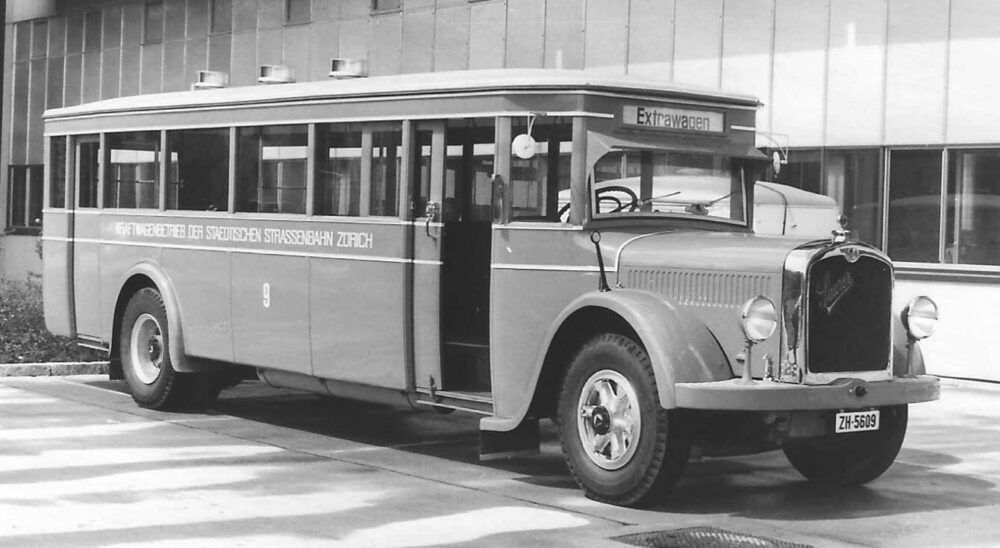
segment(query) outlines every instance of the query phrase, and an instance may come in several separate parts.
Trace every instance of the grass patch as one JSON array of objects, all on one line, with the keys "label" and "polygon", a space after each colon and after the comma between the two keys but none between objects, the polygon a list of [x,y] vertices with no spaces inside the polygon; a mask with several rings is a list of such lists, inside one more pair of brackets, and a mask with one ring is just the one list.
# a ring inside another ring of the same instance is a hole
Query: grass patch
[{"label": "grass patch", "polygon": [[78,346],[73,340],[51,334],[45,329],[41,287],[36,285],[11,281],[0,277],[0,363],[64,362],[69,361],[96,361],[108,359],[104,353]]}]

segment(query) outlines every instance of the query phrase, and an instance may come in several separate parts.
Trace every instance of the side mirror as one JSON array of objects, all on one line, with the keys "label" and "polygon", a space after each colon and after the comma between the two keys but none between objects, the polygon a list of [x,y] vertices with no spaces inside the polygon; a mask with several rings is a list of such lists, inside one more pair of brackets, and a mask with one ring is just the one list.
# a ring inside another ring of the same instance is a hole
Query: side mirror
[{"label": "side mirror", "polygon": [[492,219],[494,224],[506,224],[510,221],[507,216],[505,206],[507,186],[501,175],[497,174],[492,174]]}]

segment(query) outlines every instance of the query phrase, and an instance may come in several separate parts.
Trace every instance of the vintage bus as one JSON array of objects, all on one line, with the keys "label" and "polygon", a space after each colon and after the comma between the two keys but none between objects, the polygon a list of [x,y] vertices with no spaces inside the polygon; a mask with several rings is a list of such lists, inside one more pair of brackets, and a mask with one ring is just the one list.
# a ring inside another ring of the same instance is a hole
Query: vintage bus
[{"label": "vintage bus", "polygon": [[392,76],[124,97],[46,112],[47,167],[44,219],[44,300],[48,329],[110,353],[112,378],[124,378],[137,404],[159,410],[203,405],[249,373],[270,384],[347,398],[479,413],[483,455],[538,448],[540,418],[556,421],[569,470],[589,497],[631,506],[667,493],[682,475],[693,447],[706,456],[780,449],[807,479],[860,484],[876,478],[892,464],[905,434],[908,404],[938,398],[938,381],[926,375],[917,341],[931,334],[938,312],[930,298],[893,304],[893,266],[884,254],[839,232],[822,238],[754,234],[755,177],[765,159],[754,147],[756,98],[574,71],[504,70]]}]

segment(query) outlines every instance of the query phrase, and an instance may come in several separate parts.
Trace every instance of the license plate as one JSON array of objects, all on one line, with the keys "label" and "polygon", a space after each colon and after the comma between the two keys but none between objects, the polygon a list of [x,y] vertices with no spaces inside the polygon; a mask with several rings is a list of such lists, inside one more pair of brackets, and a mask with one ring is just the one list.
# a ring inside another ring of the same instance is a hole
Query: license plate
[{"label": "license plate", "polygon": [[869,410],[871,411],[849,412],[845,412],[837,413],[835,419],[835,433],[844,433],[879,430],[879,424],[880,414],[879,410]]}]

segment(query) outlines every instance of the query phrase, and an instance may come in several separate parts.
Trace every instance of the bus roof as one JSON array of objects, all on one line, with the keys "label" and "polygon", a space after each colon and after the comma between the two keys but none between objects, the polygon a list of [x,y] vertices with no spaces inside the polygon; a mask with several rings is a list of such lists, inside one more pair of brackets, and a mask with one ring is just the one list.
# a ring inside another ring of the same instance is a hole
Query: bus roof
[{"label": "bus roof", "polygon": [[489,70],[459,71],[411,74],[284,84],[258,85],[217,89],[184,91],[117,98],[46,111],[45,119],[57,119],[100,114],[234,106],[252,104],[273,104],[317,100],[339,100],[398,96],[415,97],[427,95],[512,92],[521,91],[585,91],[635,94],[653,98],[718,102],[727,106],[756,108],[761,105],[754,96],[693,87],[678,86],[651,79],[574,70],[530,69],[497,69]]}]

